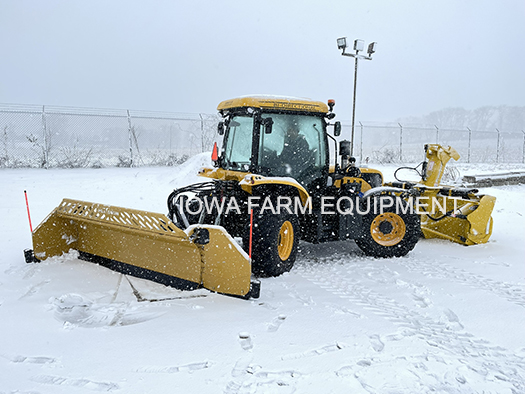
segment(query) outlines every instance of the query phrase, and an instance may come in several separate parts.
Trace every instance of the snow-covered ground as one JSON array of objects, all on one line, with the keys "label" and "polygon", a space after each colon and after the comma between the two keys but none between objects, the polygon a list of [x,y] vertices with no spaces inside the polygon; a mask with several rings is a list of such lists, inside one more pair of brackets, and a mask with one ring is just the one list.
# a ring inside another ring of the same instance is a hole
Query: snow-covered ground
[{"label": "snow-covered ground", "polygon": [[[208,158],[201,154],[178,168],[127,168],[60,170],[17,169],[0,171],[0,393],[90,393],[100,391],[128,393],[525,393],[525,206],[525,186],[509,186],[482,190],[497,197],[493,236],[488,244],[466,247],[440,240],[422,240],[407,257],[378,260],[364,256],[352,241],[318,245],[303,244],[294,270],[278,278],[262,279],[260,299],[247,301],[201,291],[184,292],[118,273],[77,259],[71,254],[36,264],[25,264],[22,250],[32,246],[23,192],[27,189],[34,227],[65,197],[166,213],[166,198],[173,188],[198,181],[197,170]],[[178,298],[159,302],[137,302],[130,283],[147,299]],[[479,167],[466,165],[461,169],[474,174]],[[381,166],[389,180],[394,168]]]}]

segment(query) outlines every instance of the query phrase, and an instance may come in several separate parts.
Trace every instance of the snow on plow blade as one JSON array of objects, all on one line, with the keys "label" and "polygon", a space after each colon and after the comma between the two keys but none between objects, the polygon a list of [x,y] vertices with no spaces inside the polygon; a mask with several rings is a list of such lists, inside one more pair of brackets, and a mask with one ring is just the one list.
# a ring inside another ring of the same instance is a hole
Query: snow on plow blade
[{"label": "snow on plow blade", "polygon": [[219,293],[246,298],[259,298],[259,281],[251,281],[251,265],[246,254],[227,233],[224,228],[217,226],[193,226],[184,231],[175,226],[165,215],[143,211],[74,200],[64,199],[61,203],[33,232],[34,257],[26,251],[26,258],[28,262],[40,260],[59,255],[72,249],[78,250],[82,259],[98,263],[119,272],[147,279],[180,289],[190,290],[202,287]]}]

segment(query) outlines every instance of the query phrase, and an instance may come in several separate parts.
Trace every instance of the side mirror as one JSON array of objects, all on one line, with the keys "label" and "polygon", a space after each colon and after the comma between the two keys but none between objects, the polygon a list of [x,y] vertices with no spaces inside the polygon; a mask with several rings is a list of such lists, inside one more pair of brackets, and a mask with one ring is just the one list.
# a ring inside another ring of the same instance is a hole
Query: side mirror
[{"label": "side mirror", "polygon": [[339,137],[341,133],[341,125],[340,121],[336,121],[334,125],[334,136]]},{"label": "side mirror", "polygon": [[224,136],[225,126],[225,125],[223,121],[222,121],[218,123],[218,127],[217,130],[218,134],[222,136],[223,134]]},{"label": "side mirror", "polygon": [[342,141],[340,141],[339,148],[339,154],[342,156],[350,156],[351,146],[351,145],[350,141],[344,140]]},{"label": "side mirror", "polygon": [[272,129],[273,123],[274,123],[272,118],[266,118],[262,120],[262,124],[264,128],[264,133],[266,134],[270,134],[272,133]]}]

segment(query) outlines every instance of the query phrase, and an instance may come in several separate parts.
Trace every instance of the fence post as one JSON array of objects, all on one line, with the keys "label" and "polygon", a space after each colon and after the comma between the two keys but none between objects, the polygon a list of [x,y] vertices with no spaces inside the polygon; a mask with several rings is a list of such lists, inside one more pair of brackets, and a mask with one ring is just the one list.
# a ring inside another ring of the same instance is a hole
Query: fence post
[{"label": "fence post", "polygon": [[435,124],[436,132],[436,144],[439,144],[439,129]]},{"label": "fence post", "polygon": [[525,163],[525,131],[523,130],[522,129],[523,137],[523,153],[522,162]]},{"label": "fence post", "polygon": [[363,163],[363,149],[362,151],[363,145],[363,124],[360,122],[359,121],[360,127],[360,163]]},{"label": "fence post", "polygon": [[128,130],[129,145],[130,153],[130,167],[133,167],[133,156],[132,137],[132,123],[131,119],[130,112],[131,111],[127,110]]},{"label": "fence post", "polygon": [[203,117],[201,113],[199,113],[199,116],[201,120],[201,153],[204,152],[205,147],[204,146],[204,122]]},{"label": "fence post", "polygon": [[42,108],[42,117],[43,137],[43,144],[44,168],[48,169],[48,161],[49,155],[48,148],[49,150],[48,142],[46,118],[45,107],[44,105]]},{"label": "fence post", "polygon": [[399,122],[398,124],[400,128],[400,141],[399,158],[400,162],[402,162],[402,147],[403,143],[402,139],[403,133],[403,128],[401,124]]},{"label": "fence post", "polygon": [[496,159],[496,163],[499,163],[500,147],[500,133],[499,129],[496,128],[497,134],[497,142]]},{"label": "fence post", "polygon": [[471,135],[472,133],[470,128],[468,126],[467,128],[469,132],[468,145],[468,154],[467,163],[470,163],[471,155]]}]

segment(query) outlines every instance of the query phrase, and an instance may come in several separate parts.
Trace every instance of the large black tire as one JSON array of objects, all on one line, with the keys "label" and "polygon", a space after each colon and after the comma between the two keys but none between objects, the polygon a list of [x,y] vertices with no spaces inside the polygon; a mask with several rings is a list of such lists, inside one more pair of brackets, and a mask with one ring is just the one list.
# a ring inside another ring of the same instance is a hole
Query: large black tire
[{"label": "large black tire", "polygon": [[[252,241],[252,273],[257,276],[264,277],[275,277],[291,270],[295,262],[297,255],[300,236],[300,225],[297,216],[288,214],[275,215],[271,214],[258,216],[254,214],[254,219]],[[249,247],[249,223],[243,236],[243,247],[248,253]]]},{"label": "large black tire", "polygon": [[[356,244],[366,255],[381,258],[396,257],[400,257],[404,256],[414,248],[420,237],[420,219],[418,213],[408,211],[404,214],[401,209],[396,210],[396,207],[403,207],[406,211],[407,203],[398,197],[390,196],[376,196],[371,198],[369,206],[373,207],[375,202],[379,208],[380,199],[387,198],[394,198],[395,203],[394,206],[384,209],[382,214],[379,209],[376,214],[372,207],[369,213],[363,216],[363,229],[361,237],[355,239]],[[365,211],[366,203],[360,210]]]}]

